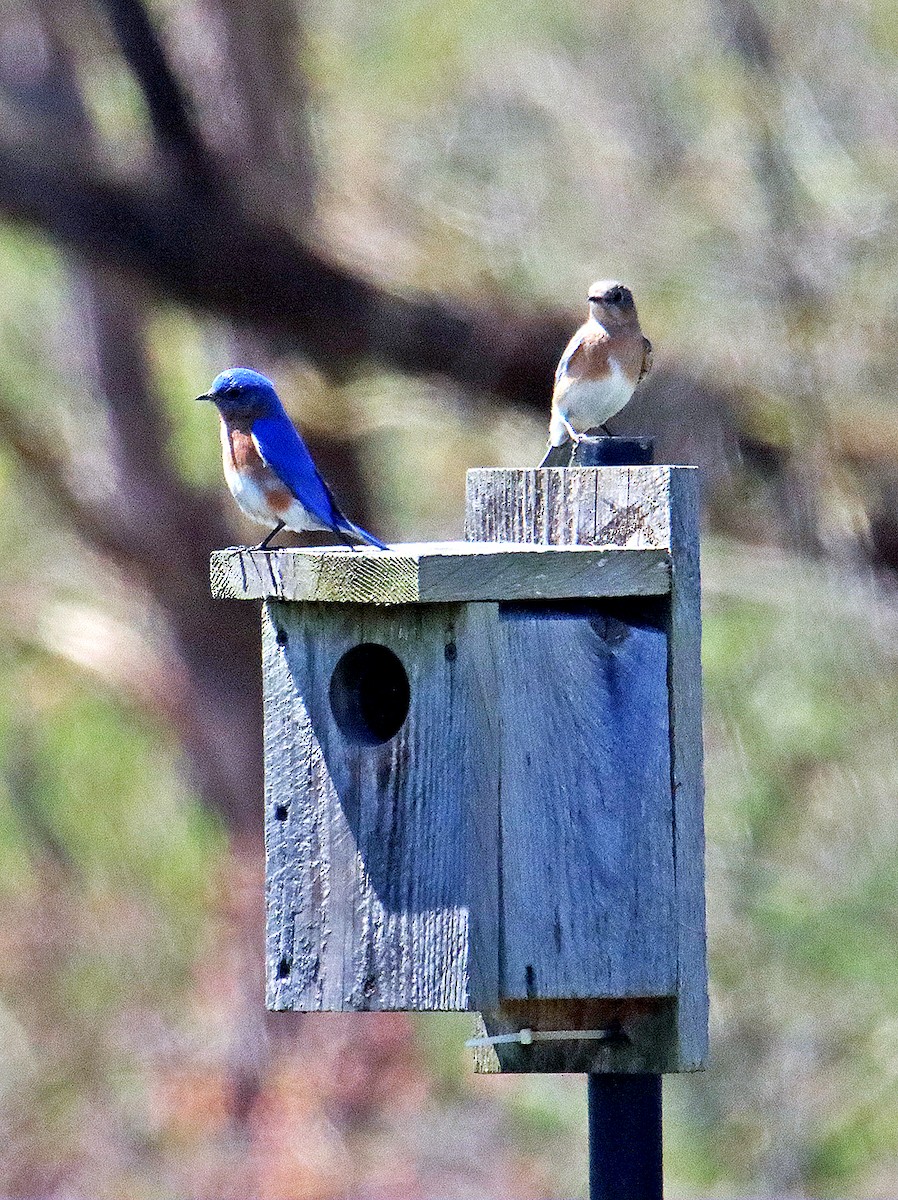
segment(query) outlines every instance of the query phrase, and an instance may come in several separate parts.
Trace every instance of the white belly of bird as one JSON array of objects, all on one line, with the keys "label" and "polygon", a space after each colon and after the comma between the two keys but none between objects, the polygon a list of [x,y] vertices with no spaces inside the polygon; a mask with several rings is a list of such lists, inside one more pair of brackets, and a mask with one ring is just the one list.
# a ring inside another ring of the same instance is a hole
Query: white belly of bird
[{"label": "white belly of bird", "polygon": [[561,413],[578,434],[602,424],[621,410],[633,395],[634,385],[612,360],[612,374],[602,381],[579,380],[572,382],[565,392],[560,403]]},{"label": "white belly of bird", "polygon": [[299,532],[329,528],[310,513],[298,500],[294,500],[289,509],[279,515],[274,515],[268,504],[264,488],[251,476],[237,471],[226,457],[224,463],[225,478],[230,491],[241,510],[250,518],[260,524],[272,527],[281,519],[287,529]]}]

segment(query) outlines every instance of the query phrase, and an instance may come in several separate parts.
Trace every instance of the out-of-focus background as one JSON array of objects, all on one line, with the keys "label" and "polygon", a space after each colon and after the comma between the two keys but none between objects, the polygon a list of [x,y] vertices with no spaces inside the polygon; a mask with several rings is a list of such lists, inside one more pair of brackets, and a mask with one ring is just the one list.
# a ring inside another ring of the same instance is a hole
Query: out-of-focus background
[{"label": "out-of-focus background", "polygon": [[571,1197],[585,1194],[584,1080],[576,1077],[474,1078],[463,1050],[467,1017],[267,1017],[262,1010],[259,678],[255,606],[208,601],[208,551],[260,533],[241,523],[221,480],[215,413],[191,401],[225,365],[248,362],[271,374],[351,516],[392,540],[458,536],[466,466],[536,464],[544,446],[552,369],[596,275],[625,278],[656,348],[656,372],[613,430],[655,434],[659,459],[703,466],[709,928],[712,978],[712,1070],[665,1083],[668,1189],[671,1196],[893,1197],[898,1191],[898,413],[895,402],[898,269],[898,12],[891,0],[661,0],[657,3],[378,0],[0,0],[0,1195],[290,1200]]}]

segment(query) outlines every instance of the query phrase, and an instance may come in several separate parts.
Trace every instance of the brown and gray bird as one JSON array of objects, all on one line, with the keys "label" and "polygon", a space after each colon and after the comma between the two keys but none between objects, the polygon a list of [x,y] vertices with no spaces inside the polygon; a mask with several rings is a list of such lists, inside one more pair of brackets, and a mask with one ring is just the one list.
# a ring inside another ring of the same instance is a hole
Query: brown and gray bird
[{"label": "brown and gray bird", "polygon": [[577,443],[586,430],[601,426],[625,406],[636,387],[649,373],[652,363],[652,344],[642,333],[631,290],[619,281],[608,280],[592,283],[588,294],[589,317],[569,342],[556,370],[551,413],[549,446],[558,446],[568,438]]}]

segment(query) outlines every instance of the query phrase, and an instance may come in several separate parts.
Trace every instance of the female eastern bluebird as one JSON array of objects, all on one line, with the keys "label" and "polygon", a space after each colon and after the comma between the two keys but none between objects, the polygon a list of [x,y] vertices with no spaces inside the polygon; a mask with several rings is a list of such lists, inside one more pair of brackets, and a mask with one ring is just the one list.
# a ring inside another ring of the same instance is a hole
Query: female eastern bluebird
[{"label": "female eastern bluebird", "polygon": [[328,487],[317,470],[305,444],[286,413],[270,380],[250,368],[236,367],[217,375],[209,391],[196,399],[214,401],[220,413],[224,472],[230,490],[242,511],[258,523],[275,525],[256,549],[266,549],[272,538],[284,527],[294,531],[327,530],[338,534],[345,543],[352,537],[380,549],[388,549],[383,543],[347,519],[340,511]]},{"label": "female eastern bluebird", "polygon": [[637,384],[649,373],[652,363],[652,344],[642,334],[631,290],[618,281],[597,281],[588,289],[589,317],[572,338],[565,350],[556,371],[551,413],[549,446],[559,446],[568,436],[575,444],[586,430],[599,426],[622,409],[630,399]]}]

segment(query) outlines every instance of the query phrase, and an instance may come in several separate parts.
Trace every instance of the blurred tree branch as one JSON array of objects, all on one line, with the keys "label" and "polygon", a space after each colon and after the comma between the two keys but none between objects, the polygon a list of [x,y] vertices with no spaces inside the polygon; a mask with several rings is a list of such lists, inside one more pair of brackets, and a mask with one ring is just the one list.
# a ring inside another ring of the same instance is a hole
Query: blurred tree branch
[{"label": "blurred tree branch", "polygon": [[[230,319],[281,349],[296,350],[336,381],[372,365],[418,375],[443,375],[477,402],[507,402],[545,415],[554,366],[575,320],[567,311],[523,311],[514,305],[464,303],[437,297],[398,295],[383,289],[310,247],[287,228],[281,211],[262,219],[241,183],[241,176],[261,169],[264,177],[283,149],[283,136],[262,142],[263,115],[248,97],[245,106],[251,111],[241,137],[253,153],[243,167],[217,171],[215,190],[199,194],[180,172],[155,172],[143,185],[106,178],[81,146],[67,142],[63,157],[48,156],[45,141],[0,142],[0,209],[12,217],[29,220],[58,241],[97,262],[131,272],[175,300]],[[139,0],[102,0],[145,97],[161,143],[177,143],[186,155],[202,140],[194,128],[190,107]],[[663,440],[695,456],[703,441],[713,449],[701,457],[718,473],[713,450],[733,435],[733,408],[687,373],[673,368],[651,380],[641,399],[642,414],[660,412]],[[275,82],[266,84],[266,106],[280,109],[274,85],[298,92],[282,44],[296,35],[295,9],[280,0],[265,0],[263,20],[252,22],[256,58],[276,41]],[[223,21],[232,52],[249,53],[240,4],[195,0],[196,13],[218,38],[212,12]],[[162,85],[148,77],[147,63],[161,63]],[[701,424],[713,408],[713,437]]]},{"label": "blurred tree branch", "polygon": [[[125,472],[102,501],[81,487],[77,471],[51,440],[17,418],[13,405],[0,401],[0,435],[65,520],[96,552],[113,560],[150,594],[166,615],[179,660],[177,672],[169,664],[169,690],[157,713],[177,727],[198,786],[208,805],[224,814],[235,831],[254,829],[260,820],[257,801],[260,784],[261,737],[257,707],[257,635],[255,614],[211,604],[206,593],[206,548],[230,541],[230,530],[217,503],[181,484],[165,459],[166,440],[153,405],[135,389],[134,359],[126,343],[114,349],[130,380],[116,392],[129,416],[118,422],[125,436],[116,439],[117,457],[115,472]],[[96,299],[114,307],[121,281],[106,278]],[[123,385],[113,361],[100,366],[112,395],[115,381]],[[109,316],[117,321],[116,336],[123,337],[122,308]],[[117,337],[108,335],[104,343],[111,348]]]},{"label": "blurred tree branch", "polygon": [[[177,728],[197,785],[208,804],[223,813],[237,832],[256,829],[260,820],[257,799],[261,784],[261,735],[257,710],[258,672],[255,622],[251,613],[229,612],[208,602],[206,556],[208,546],[230,541],[230,529],[218,504],[180,480],[169,458],[168,428],[152,390],[146,348],[145,290],[98,262],[77,260],[71,268],[95,393],[104,403],[106,415],[102,441],[91,436],[90,421],[78,424],[86,440],[80,448],[91,465],[75,464],[50,439],[17,417],[13,405],[0,401],[0,433],[74,530],[100,555],[111,559],[154,599],[168,621],[168,636],[178,664],[171,664],[172,688],[163,714]],[[94,134],[55,9],[49,5],[41,11],[47,68],[27,99],[33,115],[51,111],[69,159],[78,156],[88,170],[94,161]],[[84,488],[82,476],[85,470],[102,475],[104,487]]]},{"label": "blurred tree branch", "polygon": [[821,503],[830,457],[826,427],[825,378],[818,364],[818,342],[827,314],[827,301],[811,279],[806,263],[813,257],[808,248],[812,204],[793,166],[784,119],[783,75],[774,39],[754,0],[718,0],[725,40],[741,59],[745,79],[741,97],[753,143],[755,179],[766,209],[769,234],[765,251],[770,262],[770,289],[788,333],[795,433],[792,451],[782,466],[779,507],[789,525],[793,544],[807,553],[818,554],[822,551]]},{"label": "blurred tree branch", "polygon": [[[203,78],[193,69],[186,76],[201,92],[208,113],[204,128],[206,143],[214,146],[220,167],[232,190],[231,195],[244,209],[309,237],[314,227],[317,166],[310,136],[306,76],[301,64],[304,45],[304,8],[302,0],[255,0],[250,6],[243,0],[186,0],[194,16],[190,29],[204,29],[204,40],[215,42],[218,62],[226,65],[224,78],[220,69]],[[230,70],[231,64],[240,64],[237,71]]]},{"label": "blurred tree branch", "polygon": [[181,168],[181,186],[202,191],[211,184],[215,173],[208,150],[196,127],[189,98],[171,69],[164,49],[140,0],[99,0],[105,11],[122,53],[143,94],[155,135],[162,149],[171,155]]},{"label": "blurred tree branch", "polygon": [[54,161],[42,146],[17,147],[0,142],[0,209],[10,217],[30,221],[63,244],[105,264],[135,273],[176,301],[257,327],[285,347],[299,350],[330,377],[341,378],[368,364],[416,374],[441,374],[467,390],[486,393],[527,406],[546,408],[549,384],[561,349],[570,333],[571,317],[565,313],[530,313],[391,294],[302,244],[283,230],[246,215],[223,193],[214,205],[198,205],[194,196],[179,189],[140,189],[104,178],[86,162]]},{"label": "blurred tree branch", "polygon": [[[0,140],[0,209],[12,217],[28,220],[93,262],[128,271],[178,301],[231,319],[283,348],[296,349],[331,378],[339,379],[372,365],[413,374],[443,374],[481,404],[485,397],[545,413],[552,370],[572,324],[567,312],[538,312],[391,293],[310,247],[280,220],[260,217],[239,185],[240,170],[216,171],[214,189],[199,193],[184,171],[156,171],[142,184],[105,177],[80,138],[65,138],[63,155],[48,154],[45,140]],[[175,146],[180,160],[206,154],[187,99],[139,0],[102,0],[124,53],[145,95],[160,147]],[[733,413],[738,403],[724,391],[713,397],[704,384],[673,368],[656,375],[621,421],[626,427],[638,410],[684,455],[682,425],[690,430],[685,452],[720,473],[723,442],[739,443]],[[801,223],[788,155],[771,128],[763,132],[759,173],[767,190],[774,228],[779,300],[792,321],[797,308],[818,311],[795,262],[794,250]],[[741,441],[773,467],[783,509],[793,516],[793,537],[796,544],[814,548],[816,491],[795,455],[768,454],[755,438]],[[752,76],[776,82],[772,41],[750,0],[719,0],[730,23],[728,37]],[[290,23],[281,0],[269,0],[261,27],[263,44]],[[220,7],[232,46],[242,30],[240,14],[228,0]],[[814,398],[804,382],[808,363],[795,361],[795,377],[808,403],[807,425],[812,427]],[[250,119],[242,139],[255,146],[259,133],[259,119]],[[244,170],[264,169],[265,154],[260,150]],[[278,71],[283,80],[289,73],[285,59]],[[210,0],[195,0],[202,13]],[[276,142],[267,155],[277,158]]]}]

